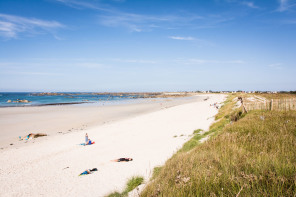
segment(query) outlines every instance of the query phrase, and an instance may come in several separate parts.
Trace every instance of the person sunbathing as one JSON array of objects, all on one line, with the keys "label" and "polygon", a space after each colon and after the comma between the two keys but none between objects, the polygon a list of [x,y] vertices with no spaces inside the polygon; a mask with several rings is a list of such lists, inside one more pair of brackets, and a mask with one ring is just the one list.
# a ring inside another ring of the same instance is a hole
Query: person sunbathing
[{"label": "person sunbathing", "polygon": [[86,170],[79,175],[79,176],[84,175],[90,174],[95,171],[97,171],[97,168],[92,168],[94,169],[90,169]]},{"label": "person sunbathing", "polygon": [[31,133],[23,137],[19,136],[19,140],[25,140],[23,139],[27,140],[40,137],[45,136],[46,136],[48,135],[43,133],[39,133],[33,134],[35,133]]},{"label": "person sunbathing", "polygon": [[133,161],[133,159],[131,158],[118,158],[120,159],[110,160],[113,162],[126,162]]}]

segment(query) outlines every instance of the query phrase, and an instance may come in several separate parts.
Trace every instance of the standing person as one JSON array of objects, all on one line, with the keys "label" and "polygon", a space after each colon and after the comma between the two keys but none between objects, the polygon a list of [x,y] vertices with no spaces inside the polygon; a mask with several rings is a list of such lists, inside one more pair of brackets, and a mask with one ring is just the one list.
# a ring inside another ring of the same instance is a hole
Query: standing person
[{"label": "standing person", "polygon": [[87,145],[89,142],[88,134],[86,132],[85,139],[85,144]]},{"label": "standing person", "polygon": [[82,145],[90,145],[96,143],[92,141],[89,139],[87,132],[85,135],[85,143],[81,144]]}]

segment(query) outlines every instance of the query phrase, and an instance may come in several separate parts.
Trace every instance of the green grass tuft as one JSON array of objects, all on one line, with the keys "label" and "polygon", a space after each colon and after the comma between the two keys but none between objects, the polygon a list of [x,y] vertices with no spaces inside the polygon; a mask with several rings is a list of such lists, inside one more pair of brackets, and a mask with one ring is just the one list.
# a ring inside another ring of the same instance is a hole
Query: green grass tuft
[{"label": "green grass tuft", "polygon": [[127,183],[127,185],[125,191],[126,192],[128,193],[129,192],[136,188],[138,186],[142,184],[144,180],[144,178],[139,176],[134,176],[136,177],[132,177]]},{"label": "green grass tuft", "polygon": [[204,130],[200,129],[198,129],[194,131],[193,134],[198,134],[202,132]]},{"label": "green grass tuft", "polygon": [[144,182],[144,178],[139,176],[136,176],[132,177],[132,178],[128,180],[125,190],[121,193],[117,191],[114,192],[106,196],[109,197],[126,197],[130,191],[131,191]]},{"label": "green grass tuft", "polygon": [[106,197],[122,197],[124,196],[120,193],[118,192],[114,192],[110,194]]},{"label": "green grass tuft", "polygon": [[158,176],[162,168],[161,166],[156,166],[158,167],[154,167],[153,172],[151,179],[152,180]]}]

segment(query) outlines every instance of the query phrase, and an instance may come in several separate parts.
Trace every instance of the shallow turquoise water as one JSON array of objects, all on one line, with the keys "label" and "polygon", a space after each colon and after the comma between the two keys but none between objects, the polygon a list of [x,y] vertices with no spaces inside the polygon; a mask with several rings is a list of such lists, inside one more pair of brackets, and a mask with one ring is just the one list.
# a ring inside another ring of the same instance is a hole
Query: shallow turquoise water
[{"label": "shallow turquoise water", "polygon": [[[66,95],[38,95],[38,93],[28,92],[12,92],[14,93],[8,92],[10,93],[4,92],[0,92],[0,107],[18,106],[51,105],[65,104],[86,103],[100,103],[108,101],[118,101],[129,100],[133,99],[140,98],[140,95],[129,95],[115,96],[111,94],[96,95],[92,93],[79,93],[75,92],[69,93],[70,92],[64,93]],[[12,102],[19,100],[26,100],[31,101],[28,103],[24,103]],[[11,103],[6,101],[11,100]]]}]

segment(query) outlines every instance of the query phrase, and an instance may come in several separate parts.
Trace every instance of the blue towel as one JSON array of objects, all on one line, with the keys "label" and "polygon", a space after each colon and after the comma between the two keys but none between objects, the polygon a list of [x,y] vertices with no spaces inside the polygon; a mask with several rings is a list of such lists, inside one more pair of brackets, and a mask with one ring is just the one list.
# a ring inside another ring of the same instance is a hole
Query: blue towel
[{"label": "blue towel", "polygon": [[80,174],[81,175],[83,175],[90,174],[86,171],[85,171]]}]

